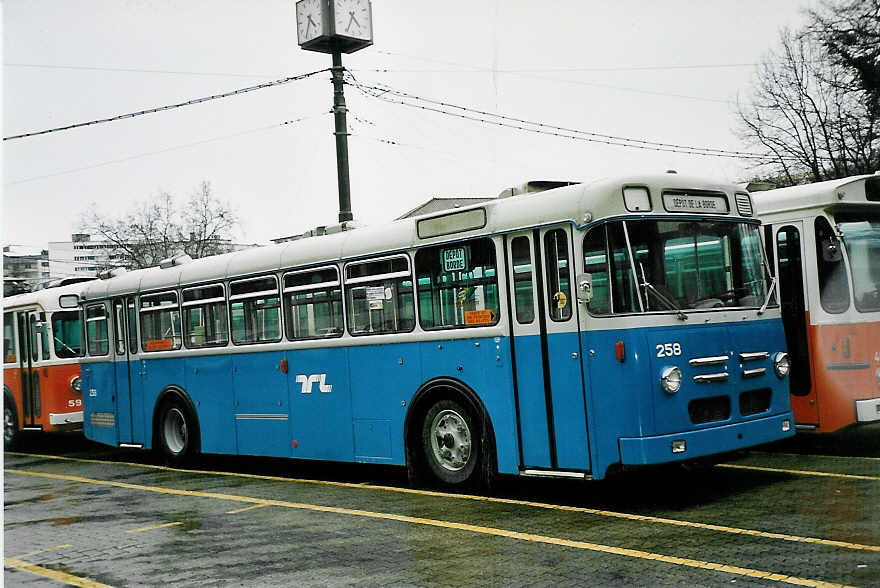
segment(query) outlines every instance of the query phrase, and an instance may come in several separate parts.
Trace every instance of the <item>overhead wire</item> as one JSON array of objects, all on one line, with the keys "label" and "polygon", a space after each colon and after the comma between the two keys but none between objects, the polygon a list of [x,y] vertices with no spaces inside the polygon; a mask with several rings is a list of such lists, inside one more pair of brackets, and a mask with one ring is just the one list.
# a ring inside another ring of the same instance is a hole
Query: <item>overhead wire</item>
[{"label": "overhead wire", "polygon": [[178,103],[127,113],[105,118],[78,123],[43,130],[30,132],[4,137],[3,141],[19,139],[52,133],[121,120],[184,107],[239,95],[304,79],[330,70],[330,68],[323,69],[284,78],[222,93],[193,99]]},{"label": "overhead wire", "polygon": [[769,155],[749,152],[652,141],[571,128],[504,115],[423,97],[398,90],[384,84],[374,85],[361,83],[351,72],[347,72],[346,81],[365,95],[380,100],[433,112],[467,120],[529,132],[603,144],[646,150],[680,153],[694,155],[767,161],[775,158]]},{"label": "overhead wire", "polygon": [[172,146],[164,149],[136,154],[118,159],[105,161],[89,165],[11,181],[3,184],[5,186],[10,186],[53,177],[64,175],[128,161],[144,157],[160,154],[191,147],[273,129],[305,121],[328,113],[322,112],[321,114],[311,115],[260,127],[249,129],[232,134],[213,137],[193,142]]}]

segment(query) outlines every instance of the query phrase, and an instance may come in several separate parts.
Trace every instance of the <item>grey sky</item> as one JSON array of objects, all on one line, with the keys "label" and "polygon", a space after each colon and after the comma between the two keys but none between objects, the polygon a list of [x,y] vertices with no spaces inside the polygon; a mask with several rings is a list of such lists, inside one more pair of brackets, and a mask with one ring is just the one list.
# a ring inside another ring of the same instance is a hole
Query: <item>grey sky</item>
[{"label": "grey sky", "polygon": [[[373,0],[375,45],[342,59],[362,82],[379,82],[425,97],[561,126],[670,143],[743,150],[735,135],[734,100],[745,95],[755,68],[735,64],[753,64],[775,43],[779,27],[798,27],[811,0],[672,1],[462,0],[427,2],[420,0]],[[93,202],[104,212],[118,213],[162,190],[184,198],[204,179],[210,181],[217,196],[232,203],[244,221],[238,239],[255,243],[337,221],[337,193],[329,73],[309,79],[232,98],[98,126],[3,143],[3,242],[44,247],[49,240],[68,240],[80,212]],[[293,1],[147,1],[7,0],[3,4],[3,136],[58,126],[186,100],[329,66],[330,56],[302,51],[297,45]],[[355,220],[369,224],[389,220],[434,196],[485,196],[530,179],[585,179],[615,173],[672,169],[729,180],[741,180],[749,174],[741,161],[627,149],[501,129],[378,101],[346,87],[349,108],[352,198]],[[626,69],[647,66],[687,66],[714,65],[708,68]],[[302,118],[301,122],[277,127],[280,122]]]}]

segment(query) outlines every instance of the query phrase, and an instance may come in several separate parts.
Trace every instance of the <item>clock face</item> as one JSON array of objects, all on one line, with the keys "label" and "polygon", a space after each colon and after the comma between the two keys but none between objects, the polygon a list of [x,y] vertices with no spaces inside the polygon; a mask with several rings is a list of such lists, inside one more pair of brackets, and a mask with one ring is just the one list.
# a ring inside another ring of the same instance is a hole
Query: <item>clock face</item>
[{"label": "clock face", "polygon": [[323,9],[325,2],[322,0],[300,0],[296,5],[296,12],[298,39],[299,44],[305,43],[323,34],[323,26],[324,18]]},{"label": "clock face", "polygon": [[332,0],[334,4],[335,26],[335,34],[357,39],[372,40],[372,21],[371,8],[369,0]]}]

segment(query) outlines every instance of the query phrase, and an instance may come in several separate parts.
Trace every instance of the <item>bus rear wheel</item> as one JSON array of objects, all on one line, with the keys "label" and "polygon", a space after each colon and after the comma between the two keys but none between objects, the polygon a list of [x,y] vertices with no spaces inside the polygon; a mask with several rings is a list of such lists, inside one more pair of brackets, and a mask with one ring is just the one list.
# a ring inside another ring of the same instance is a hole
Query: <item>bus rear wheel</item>
[{"label": "bus rear wheel", "polygon": [[11,405],[7,397],[4,403],[4,449],[9,450],[13,449],[17,440],[18,434],[18,430],[17,417],[14,405]]},{"label": "bus rear wheel", "polygon": [[472,412],[457,402],[449,399],[436,401],[426,412],[422,422],[422,452],[428,467],[436,480],[442,484],[451,486],[467,484],[473,481],[474,473],[479,471],[477,467],[481,452],[481,432]]},{"label": "bus rear wheel", "polygon": [[178,400],[174,399],[165,402],[160,410],[158,425],[159,446],[164,456],[168,462],[177,465],[185,463],[190,460],[196,452],[196,440],[197,430],[195,420],[188,408]]}]

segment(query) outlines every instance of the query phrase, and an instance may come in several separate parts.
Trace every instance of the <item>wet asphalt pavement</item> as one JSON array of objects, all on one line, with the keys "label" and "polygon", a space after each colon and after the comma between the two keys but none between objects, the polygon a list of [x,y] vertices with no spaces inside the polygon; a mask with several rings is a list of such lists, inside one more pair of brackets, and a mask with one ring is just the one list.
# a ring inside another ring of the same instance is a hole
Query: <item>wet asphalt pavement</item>
[{"label": "wet asphalt pavement", "polygon": [[408,488],[403,469],[254,458],[206,456],[190,471],[166,468],[150,453],[97,446],[75,435],[30,437],[18,452],[4,454],[4,579],[6,586],[96,585],[267,586],[388,585],[410,586],[515,585],[589,585],[600,586],[830,584],[869,586],[880,584],[880,426],[831,437],[805,439],[730,457],[723,465],[691,471],[673,467],[628,472],[607,481],[587,482],[502,478],[490,495],[477,496]]}]

